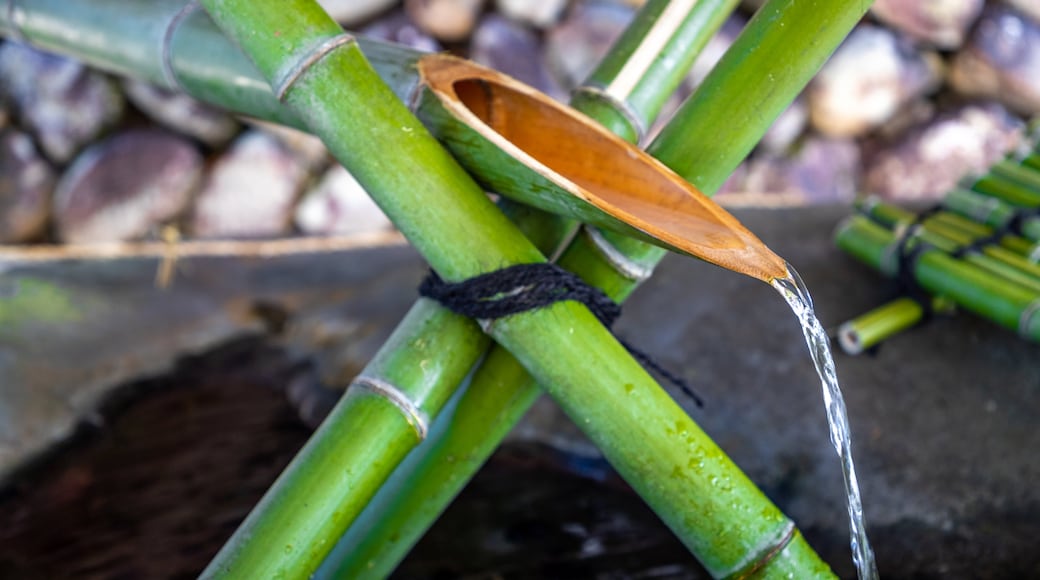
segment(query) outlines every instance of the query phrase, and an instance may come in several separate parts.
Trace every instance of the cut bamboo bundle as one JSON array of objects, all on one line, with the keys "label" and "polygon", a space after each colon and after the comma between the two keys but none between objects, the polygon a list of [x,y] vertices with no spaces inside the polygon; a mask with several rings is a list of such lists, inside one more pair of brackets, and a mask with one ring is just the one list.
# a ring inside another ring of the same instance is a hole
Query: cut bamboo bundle
[{"label": "cut bamboo bundle", "polygon": [[926,292],[949,299],[964,309],[990,319],[1030,340],[1040,341],[1040,293],[1006,281],[971,263],[956,259],[938,248],[924,246],[915,248],[916,240],[906,247],[897,235],[864,216],[854,216],[842,223],[836,233],[836,242],[841,249],[887,276],[892,277],[899,275],[901,251],[910,250],[915,257],[910,263],[908,273]]},{"label": "cut bamboo bundle", "polygon": [[[1004,228],[1014,219],[1018,208],[995,198],[964,189],[955,189],[947,194],[943,201],[943,206],[948,209],[961,215],[993,228]],[[1024,237],[1035,243],[1040,242],[1040,215],[1023,219],[1020,224],[1020,229]]]}]

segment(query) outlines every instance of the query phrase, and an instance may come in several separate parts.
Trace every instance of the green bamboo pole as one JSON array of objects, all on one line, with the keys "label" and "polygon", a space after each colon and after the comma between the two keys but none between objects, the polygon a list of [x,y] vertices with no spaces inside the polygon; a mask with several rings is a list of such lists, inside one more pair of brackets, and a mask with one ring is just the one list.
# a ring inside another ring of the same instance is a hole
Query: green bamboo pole
[{"label": "green bamboo pole", "polygon": [[[494,350],[477,374],[441,436],[424,444],[421,453],[414,453],[381,491],[360,520],[341,541],[340,560],[328,563],[323,577],[379,577],[388,573],[477,470],[539,394],[536,386],[512,357]],[[602,231],[614,249],[611,253],[628,261],[629,268],[621,268],[605,259],[601,249],[585,231],[561,257],[559,264],[582,275],[585,280],[606,290],[614,299],[623,300],[638,285],[639,274],[633,280],[633,271],[648,274],[664,253],[658,248]],[[854,20],[846,19],[834,23],[812,19],[818,14],[802,13],[799,18],[781,20],[792,34],[792,41],[782,45],[781,61],[793,54],[806,54],[819,63],[818,55],[832,52]],[[808,66],[789,70],[789,82],[778,88],[769,84],[755,84],[751,101],[771,101],[777,110],[784,109],[783,99],[792,100],[816,70]],[[721,163],[669,154],[665,148],[660,151],[680,167],[704,172],[712,182],[721,183],[743,158],[734,150],[720,157]],[[748,133],[747,139],[758,141],[772,119],[746,117],[734,130]],[[742,78],[715,77],[719,93],[747,91],[746,84]],[[606,115],[604,122],[618,132],[634,139],[637,124],[616,121],[621,115]],[[591,76],[595,87],[609,86],[610,71],[620,67],[608,61]],[[768,30],[768,22],[760,20],[748,27],[752,36],[783,34],[783,28]],[[825,30],[818,43],[810,35],[798,36],[796,32],[809,18],[813,30]],[[700,122],[715,115],[702,105],[688,122]],[[585,105],[589,91],[579,90],[576,102]],[[793,553],[804,552],[800,537]],[[728,114],[732,109],[724,105],[718,115]],[[762,570],[762,576],[778,570]],[[428,482],[423,485],[414,485],[414,481]],[[723,96],[716,103],[729,101]],[[744,43],[745,50],[754,50]],[[595,108],[585,112],[595,114]]]},{"label": "green bamboo pole", "polygon": [[994,174],[989,174],[979,177],[970,177],[963,180],[962,186],[968,189],[994,197],[1016,206],[1027,207],[1035,207],[1040,206],[1040,191],[1035,191],[1028,186],[1019,183],[1005,176]]},{"label": "green bamboo pole", "polygon": [[[512,263],[537,261],[535,249],[498,214],[479,190],[392,97],[349,41],[338,44],[339,30],[315,5],[301,1],[283,3],[279,12],[271,2],[204,1],[214,20],[250,54],[260,70],[278,85],[289,79],[299,80],[286,92],[286,101],[318,133],[444,278],[455,281]],[[708,554],[716,570],[739,571],[748,553],[755,553],[750,538],[759,538],[779,514],[592,317],[585,307],[570,302],[500,320],[489,329],[496,340],[508,347],[600,446],[602,451],[694,550]],[[212,564],[209,573],[230,574],[269,573],[286,560],[256,546],[283,545],[284,532],[273,527],[263,514],[250,518]],[[691,489],[712,479],[733,485],[728,504],[760,515],[739,525],[718,514],[717,498],[684,497]],[[366,145],[379,143],[394,154],[393,159],[361,154]],[[429,231],[427,220],[453,225],[446,233]],[[418,174],[402,169],[421,161],[432,170]],[[296,62],[315,62],[305,74],[297,76]],[[311,59],[315,49],[339,47],[320,59]],[[482,239],[481,245],[461,243],[461,238]],[[672,474],[671,481],[652,474]],[[624,393],[611,390],[625,384]]]},{"label": "green bamboo pole", "polygon": [[1029,189],[1035,192],[1040,192],[1040,170],[1022,164],[1009,159],[1005,159],[995,164],[990,168],[990,172]]},{"label": "green bamboo pole", "polygon": [[[944,207],[963,216],[993,228],[1001,228],[1006,226],[1018,208],[995,198],[964,189],[955,189],[948,193],[943,200]],[[1040,217],[1033,217],[1025,220],[1022,224],[1022,232],[1024,237],[1035,243],[1040,241]]]},{"label": "green bamboo pole", "polygon": [[[1040,294],[999,279],[975,265],[955,259],[939,249],[924,249],[914,263],[912,274],[923,289],[931,294],[947,298],[966,310],[976,313],[1018,333],[1029,340],[1040,341]],[[891,231],[863,216],[853,216],[840,225],[836,233],[836,242],[841,249],[887,276],[896,276],[898,269],[898,238]]]},{"label": "green bamboo pole", "polygon": [[924,307],[916,300],[905,297],[896,299],[847,322],[839,326],[838,337],[839,343],[845,352],[852,355],[858,355],[889,338],[918,324],[924,317]]},{"label": "green bamboo pole", "polygon": [[1036,153],[1033,153],[1023,158],[1022,163],[1025,166],[1027,166],[1035,170],[1040,171],[1040,154]]}]

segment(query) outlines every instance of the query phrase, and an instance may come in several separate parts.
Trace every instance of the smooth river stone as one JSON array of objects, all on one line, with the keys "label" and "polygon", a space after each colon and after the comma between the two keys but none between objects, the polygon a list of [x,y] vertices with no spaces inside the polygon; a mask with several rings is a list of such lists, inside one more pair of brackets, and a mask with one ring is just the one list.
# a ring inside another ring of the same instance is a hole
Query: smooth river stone
[{"label": "smooth river stone", "polygon": [[14,243],[27,241],[41,234],[47,220],[51,193],[55,179],[54,171],[37,151],[31,138],[25,133],[11,129],[0,132],[0,243]]},{"label": "smooth river stone", "polygon": [[82,153],[61,177],[55,191],[54,210],[58,236],[63,241],[72,243],[129,240],[146,236],[160,223],[174,218],[185,209],[202,173],[203,159],[190,141],[171,133],[157,130],[132,130],[117,135],[92,146]]},{"label": "smooth river stone", "polygon": [[908,200],[938,200],[967,174],[982,172],[1022,142],[1024,126],[1023,122],[995,103],[982,105],[967,105],[942,115],[922,125],[913,128],[891,142],[869,144],[865,150],[865,190],[891,199]]},{"label": "smooth river stone", "polygon": [[389,14],[376,20],[361,31],[365,37],[406,45],[414,49],[426,52],[436,52],[443,49],[436,39],[422,31],[407,15],[403,10],[395,10]]},{"label": "smooth river stone", "polygon": [[296,209],[294,221],[298,229],[307,234],[345,234],[385,230],[393,227],[391,222],[352,175],[340,165],[336,164],[326,173],[317,186],[306,193]]},{"label": "smooth river stone", "polygon": [[238,138],[227,153],[219,159],[206,178],[196,201],[191,223],[192,234],[204,238],[241,237],[271,237],[288,234],[293,205],[307,175],[305,164],[273,136],[257,131],[250,131]]},{"label": "smooth river stone", "polygon": [[954,88],[965,95],[996,99],[1017,112],[1027,116],[1040,113],[1040,24],[1011,9],[993,8],[986,11],[973,32],[967,44],[954,58],[950,76]]},{"label": "smooth river stone", "polygon": [[800,194],[806,201],[814,203],[848,203],[858,194],[860,179],[860,152],[856,143],[850,139],[830,138],[813,136],[794,146],[787,154],[766,153],[755,157],[749,163],[744,185],[747,191],[785,194],[789,195]]},{"label": "smooth river stone", "polygon": [[592,71],[634,17],[634,10],[630,7],[622,5],[593,3],[578,3],[562,23],[548,31],[545,40],[545,49],[548,66],[567,89],[580,85]]},{"label": "smooth river stone", "polygon": [[1035,22],[1040,23],[1040,3],[1035,0],[1004,0],[1005,3],[1013,7],[1030,18]]},{"label": "smooth river stone", "polygon": [[346,26],[356,25],[394,6],[398,0],[318,0],[319,3],[333,19]]},{"label": "smooth river stone", "polygon": [[918,51],[908,40],[887,29],[863,24],[854,30],[809,86],[808,93],[812,123],[819,131],[832,136],[857,136],[872,130],[892,117],[909,102],[937,89],[941,82],[941,61],[935,53]]},{"label": "smooth river stone", "polygon": [[882,22],[904,32],[917,39],[941,49],[956,49],[963,43],[968,31],[984,7],[985,0],[876,0],[871,9],[872,14]]},{"label": "smooth river stone", "polygon": [[124,92],[131,103],[154,120],[172,130],[196,139],[211,147],[219,147],[230,141],[238,131],[240,127],[236,120],[229,114],[221,110],[203,103],[183,93],[169,90],[138,80],[128,80],[123,83]]},{"label": "smooth river stone", "polygon": [[547,28],[557,23],[568,4],[568,0],[496,0],[495,6],[500,13],[511,19],[541,28]]},{"label": "smooth river stone", "polygon": [[491,14],[482,19],[472,39],[470,50],[470,58],[479,63],[509,75],[559,100],[566,100],[566,93],[547,68],[542,53],[540,40],[533,31],[519,24],[497,15]]},{"label": "smooth river stone", "polygon": [[457,42],[462,41],[469,37],[473,30],[483,7],[484,0],[405,0],[405,9],[412,20],[423,30],[439,40],[450,42]]},{"label": "smooth river stone", "polygon": [[82,147],[91,142],[120,119],[124,108],[123,97],[111,80],[75,61],[41,52],[14,42],[0,43],[0,94],[13,104],[23,125],[33,132],[41,149],[49,158],[60,163],[70,160]]}]

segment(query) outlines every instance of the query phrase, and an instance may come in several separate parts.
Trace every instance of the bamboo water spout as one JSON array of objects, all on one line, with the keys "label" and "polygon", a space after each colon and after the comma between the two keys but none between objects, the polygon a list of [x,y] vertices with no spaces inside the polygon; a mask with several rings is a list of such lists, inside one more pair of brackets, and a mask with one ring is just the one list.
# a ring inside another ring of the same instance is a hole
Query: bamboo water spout
[{"label": "bamboo water spout", "polygon": [[445,55],[428,55],[417,62],[423,88],[416,109],[421,119],[481,183],[517,201],[645,240],[768,282],[787,276],[786,264],[735,218],[684,179],[635,146],[607,130],[593,120],[553,101],[547,96],[507,76],[468,61]]}]

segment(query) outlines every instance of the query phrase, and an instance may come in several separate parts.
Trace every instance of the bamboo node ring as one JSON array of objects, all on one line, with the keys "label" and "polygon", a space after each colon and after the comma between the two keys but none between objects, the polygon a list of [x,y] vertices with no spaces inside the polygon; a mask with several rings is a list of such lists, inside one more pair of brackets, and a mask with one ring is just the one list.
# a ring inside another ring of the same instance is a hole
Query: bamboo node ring
[{"label": "bamboo node ring", "polygon": [[376,378],[361,375],[357,377],[351,384],[349,388],[363,390],[384,398],[400,410],[402,414],[415,431],[420,441],[425,441],[428,431],[428,420],[426,415],[407,395],[394,385],[386,381]]},{"label": "bamboo node ring", "polygon": [[1018,328],[1019,335],[1026,338],[1030,338],[1029,330],[1033,320],[1040,311],[1040,299],[1038,299],[1029,304],[1023,311],[1020,317]]},{"label": "bamboo node ring", "polygon": [[620,251],[605,238],[601,231],[594,227],[585,225],[582,229],[593,245],[618,273],[631,280],[638,282],[648,279],[653,274],[653,269],[630,258]]},{"label": "bamboo node ring", "polygon": [[183,91],[183,87],[180,82],[173,67],[172,58],[172,41],[175,34],[181,24],[192,14],[201,7],[196,0],[192,0],[183,6],[169,21],[163,35],[161,51],[161,63],[163,76],[169,88],[179,89]]},{"label": "bamboo node ring", "polygon": [[343,33],[326,40],[305,54],[279,74],[277,81],[272,83],[276,98],[280,101],[284,100],[285,96],[303,74],[324,57],[340,46],[356,42],[356,37],[348,33]]},{"label": "bamboo node ring", "polygon": [[10,26],[11,40],[25,44],[27,43],[27,39],[22,29],[22,25],[21,21],[25,14],[19,8],[17,0],[6,0],[5,14]]},{"label": "bamboo node ring", "polygon": [[602,100],[609,104],[615,111],[622,115],[629,124],[636,131],[637,142],[642,143],[646,135],[647,131],[645,125],[639,116],[627,101],[618,98],[603,88],[592,85],[583,85],[573,90],[572,95],[577,96],[583,94]]}]

